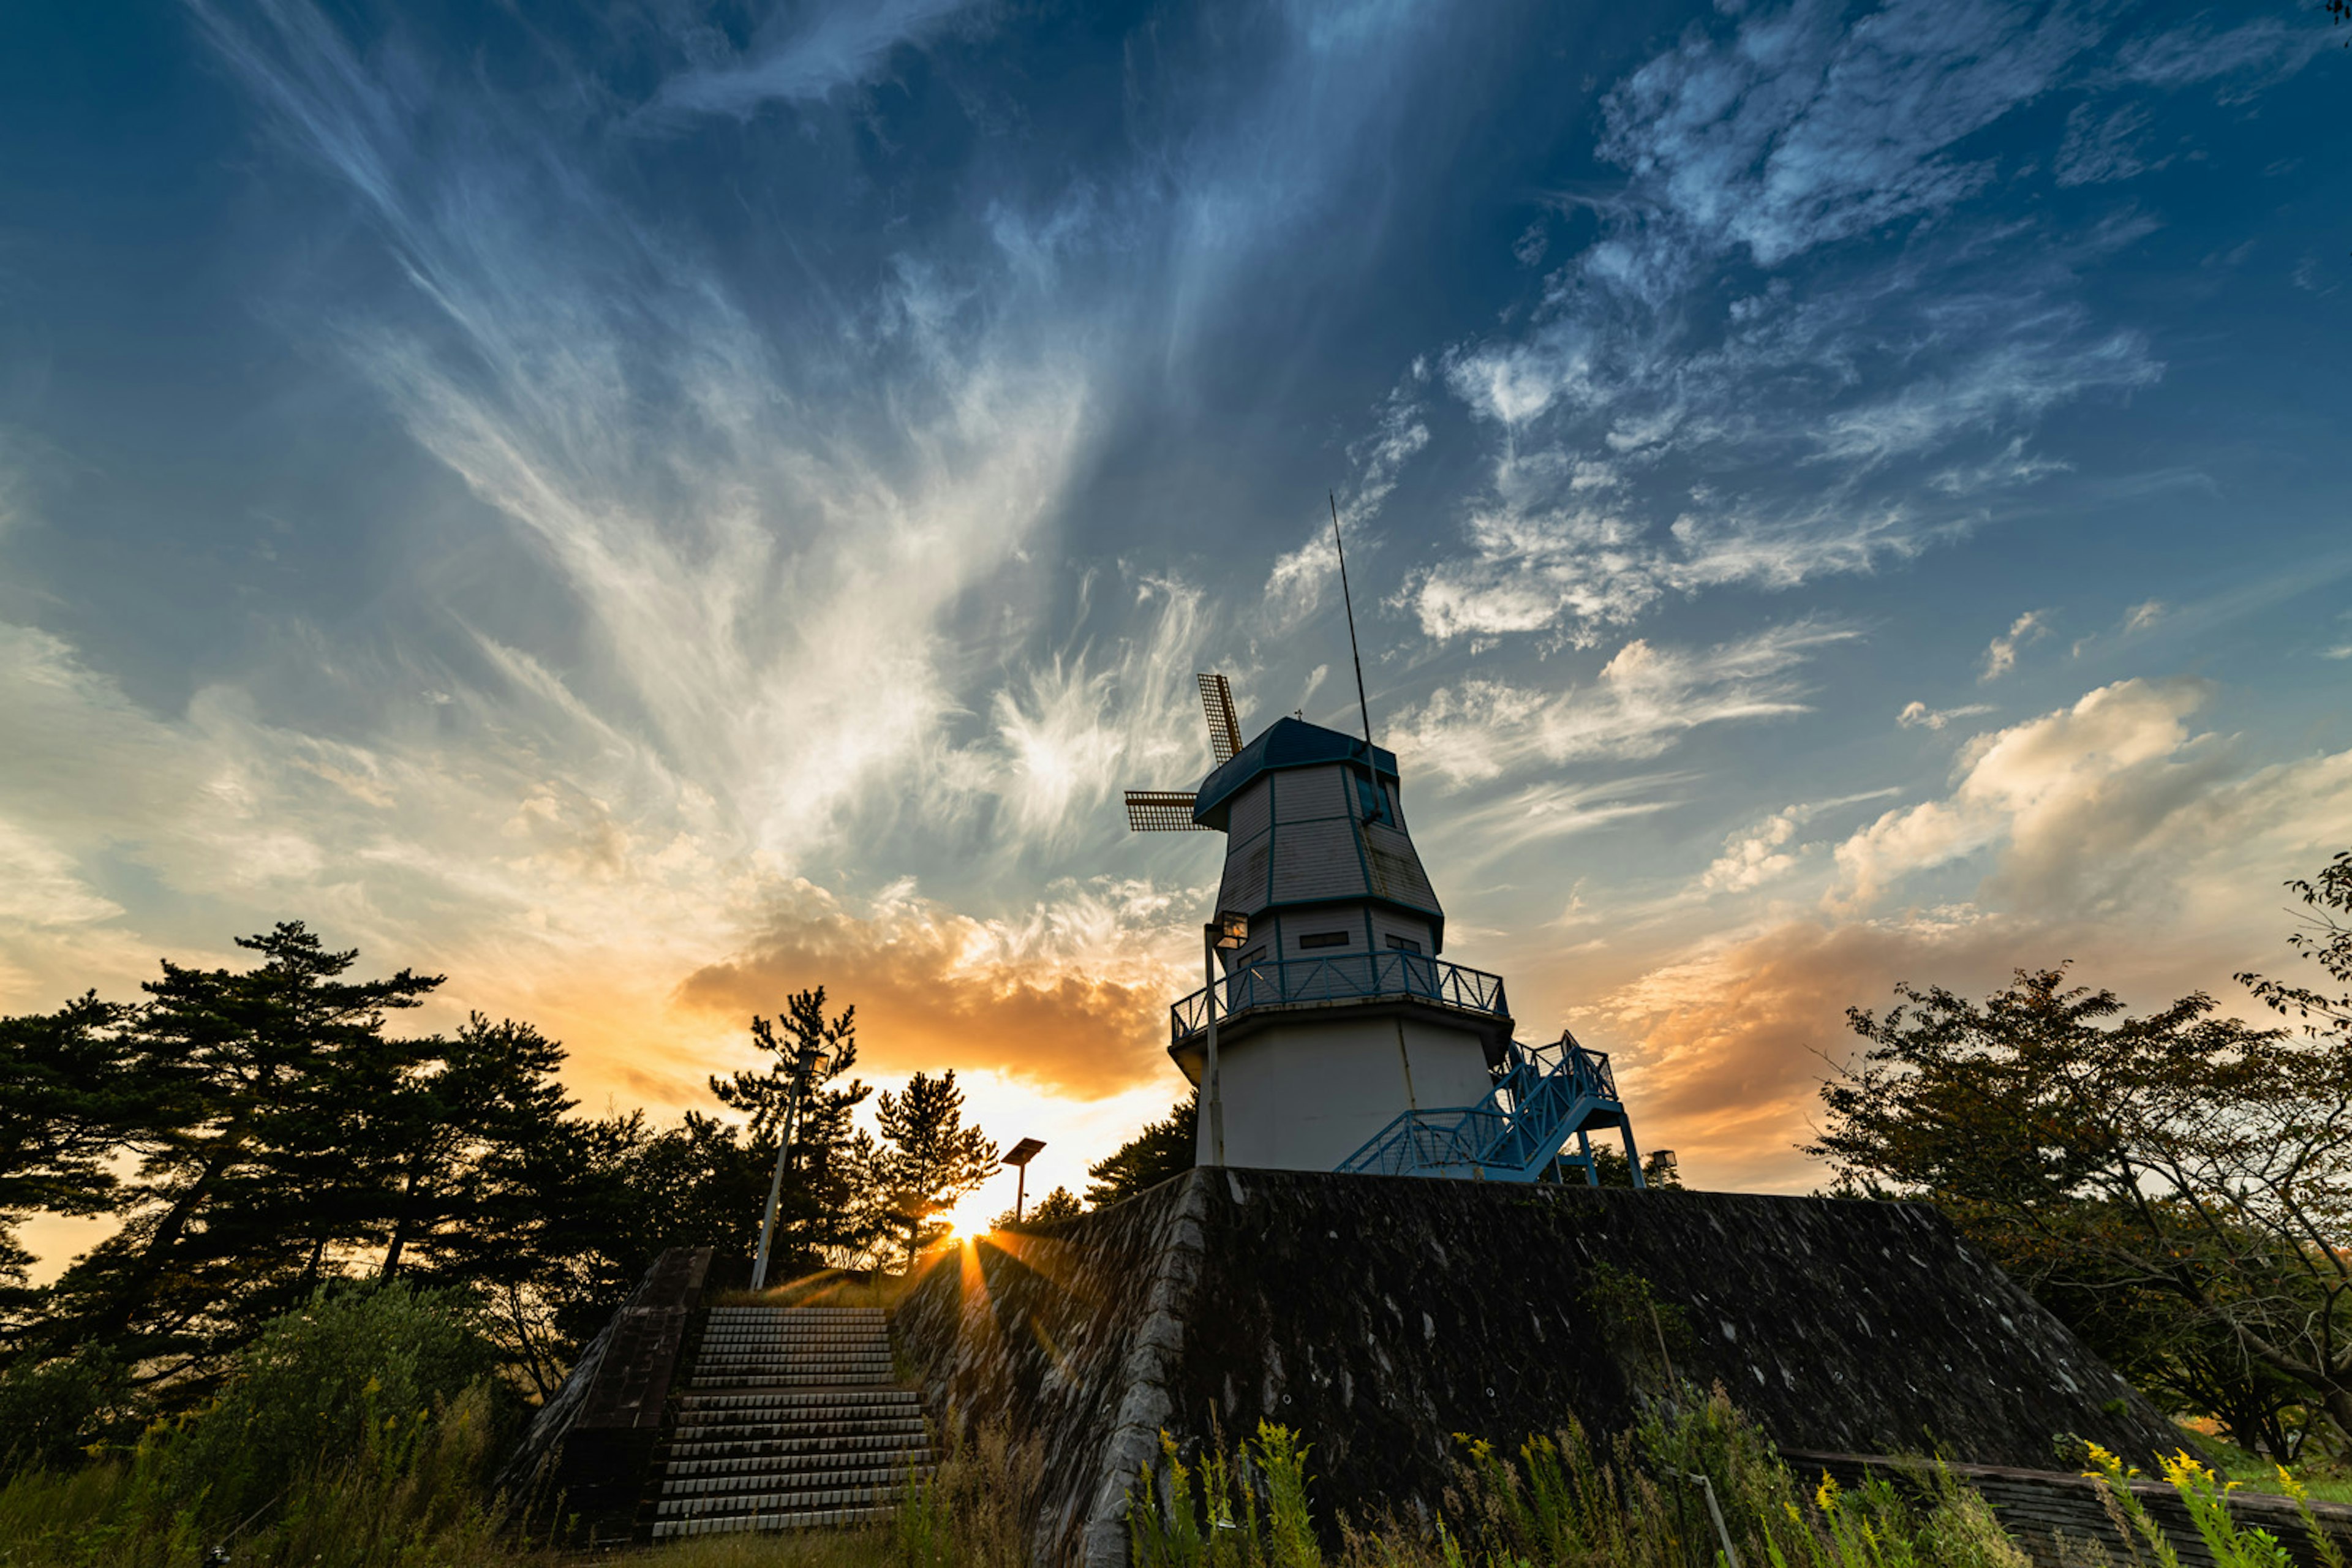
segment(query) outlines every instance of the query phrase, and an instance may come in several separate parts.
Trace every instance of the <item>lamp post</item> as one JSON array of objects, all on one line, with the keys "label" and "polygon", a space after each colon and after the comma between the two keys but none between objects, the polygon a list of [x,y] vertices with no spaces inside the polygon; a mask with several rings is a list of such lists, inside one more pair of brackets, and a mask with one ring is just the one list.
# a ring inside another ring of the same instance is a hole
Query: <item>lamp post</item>
[{"label": "lamp post", "polygon": [[1002,1160],[1002,1164],[1016,1167],[1017,1173],[1015,1223],[1019,1223],[1023,1215],[1025,1198],[1025,1167],[1045,1145],[1043,1141],[1031,1137],[1021,1140]]},{"label": "lamp post", "polygon": [[1236,950],[1247,942],[1249,927],[1246,914],[1221,910],[1216,920],[1204,925],[1204,961],[1206,985],[1203,994],[1206,1032],[1202,1097],[1209,1121],[1211,1164],[1221,1168],[1225,1163],[1217,1020],[1218,952]]},{"label": "lamp post", "polygon": [[773,1231],[779,1207],[782,1184],[802,1108],[814,1079],[822,1076],[831,1065],[831,1054],[814,1045],[803,1045],[793,1059],[793,1071],[788,1084],[784,1122],[752,1271],[751,1288],[755,1292],[764,1289]]}]

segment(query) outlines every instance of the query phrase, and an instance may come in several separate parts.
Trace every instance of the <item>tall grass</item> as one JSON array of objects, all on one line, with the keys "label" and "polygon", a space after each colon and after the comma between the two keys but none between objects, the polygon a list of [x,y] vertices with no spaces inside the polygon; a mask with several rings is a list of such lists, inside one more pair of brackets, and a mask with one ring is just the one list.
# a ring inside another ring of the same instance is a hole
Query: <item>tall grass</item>
[{"label": "tall grass", "polygon": [[1042,1450],[1035,1442],[1017,1439],[1002,1424],[990,1424],[971,1434],[950,1432],[940,1462],[927,1475],[916,1474],[887,1536],[887,1560],[898,1568],[1029,1568],[1029,1531],[1039,1503],[1044,1468]]},{"label": "tall grass", "polygon": [[195,1568],[222,1559],[253,1568],[399,1568],[425,1563],[499,1564],[536,1556],[531,1546],[509,1530],[503,1507],[480,1490],[495,1432],[488,1390],[478,1384],[437,1411],[407,1420],[389,1419],[352,1454],[329,1457],[297,1471],[278,1492],[242,1517],[220,1510],[204,1475],[187,1467],[199,1451],[182,1429],[156,1428],[129,1456],[65,1474],[39,1469],[22,1473],[0,1488],[0,1563],[11,1568]]},{"label": "tall grass", "polygon": [[[1720,1391],[1664,1408],[1602,1447],[1573,1423],[1556,1434],[1530,1436],[1513,1457],[1465,1436],[1435,1517],[1337,1521],[1338,1568],[2026,1568],[2027,1562],[1979,1496],[1938,1466],[1922,1466],[1900,1487],[1882,1479],[1846,1492],[1827,1479],[1808,1494],[1766,1440]],[[1266,1424],[1234,1455],[1213,1441],[1188,1464],[1177,1444],[1163,1438],[1161,1462],[1131,1489],[1129,1521],[1134,1568],[1321,1568],[1329,1559],[1307,1510],[1307,1450],[1288,1430]]]}]

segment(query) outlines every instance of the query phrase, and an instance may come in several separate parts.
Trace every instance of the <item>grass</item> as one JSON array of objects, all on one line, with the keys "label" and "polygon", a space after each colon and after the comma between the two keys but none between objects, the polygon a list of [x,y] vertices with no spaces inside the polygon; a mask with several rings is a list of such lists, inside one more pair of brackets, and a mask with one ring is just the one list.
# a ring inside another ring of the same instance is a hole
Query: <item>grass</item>
[{"label": "grass", "polygon": [[[2248,1452],[2220,1436],[2184,1427],[2185,1447],[2198,1455],[2227,1482],[2235,1482],[2243,1490],[2275,1496],[2293,1495],[2282,1480],[2277,1464],[2268,1458]],[[2313,1500],[2352,1506],[2352,1476],[2340,1462],[2326,1458],[2307,1458],[2287,1468],[2293,1483]]]}]

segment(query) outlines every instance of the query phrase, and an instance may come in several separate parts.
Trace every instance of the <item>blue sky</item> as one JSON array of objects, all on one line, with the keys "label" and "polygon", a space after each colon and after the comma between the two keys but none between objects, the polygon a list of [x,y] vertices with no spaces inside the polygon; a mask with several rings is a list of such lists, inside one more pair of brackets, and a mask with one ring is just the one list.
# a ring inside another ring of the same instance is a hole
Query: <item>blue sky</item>
[{"label": "blue sky", "polygon": [[2312,8],[1916,5],[1093,6],[968,3],[372,6],[198,0],[19,11],[0,59],[0,1008],[28,1012],[297,917],[383,963],[447,971],[446,1007],[526,1016],[568,1041],[583,1097],[674,1109],[744,1055],[743,1016],[814,982],[859,1005],[876,1075],[955,1065],[993,1131],[1047,1136],[1039,1178],[1067,1181],[1174,1093],[1161,1031],[1216,873],[1212,840],[1126,835],[1118,788],[1190,785],[1208,766],[1192,671],[1229,671],[1245,717],[1354,721],[1324,496],[1347,518],[1373,722],[1404,763],[1409,816],[1449,912],[1449,957],[1507,975],[1525,1038],[1577,1032],[1617,1055],[1642,1130],[1703,1184],[1803,1189],[1806,1109],[1843,1011],[1906,978],[1975,987],[2062,957],[2147,1005],[2284,958],[2281,882],[2344,845],[2352,817],[2352,574],[2344,429],[2352,185],[2332,147],[2350,57]]}]

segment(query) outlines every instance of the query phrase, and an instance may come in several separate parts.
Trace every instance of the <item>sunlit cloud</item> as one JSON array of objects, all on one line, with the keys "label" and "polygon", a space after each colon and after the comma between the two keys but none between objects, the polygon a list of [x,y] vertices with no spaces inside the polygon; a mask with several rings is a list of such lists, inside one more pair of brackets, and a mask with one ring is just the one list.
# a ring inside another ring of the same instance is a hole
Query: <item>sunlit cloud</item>
[{"label": "sunlit cloud", "polygon": [[729,1015],[774,1009],[782,997],[814,983],[859,1007],[861,1060],[877,1072],[904,1071],[947,1062],[991,1071],[1084,1099],[1099,1099],[1166,1076],[1166,1004],[1185,988],[1180,972],[1161,956],[1164,935],[1195,889],[1163,890],[1143,882],[1056,886],[1048,900],[1015,918],[982,921],[942,909],[904,887],[863,915],[844,910],[820,890],[803,883],[785,892],[746,952],[697,970],[680,984],[680,998],[689,1007]]},{"label": "sunlit cloud", "polygon": [[1806,686],[1797,672],[1820,649],[1858,637],[1855,629],[1824,622],[1800,622],[1706,649],[1660,648],[1638,638],[1624,645],[1602,666],[1590,686],[1549,689],[1477,679],[1442,688],[1397,718],[1393,744],[1419,771],[1458,784],[1474,784],[1538,763],[1585,759],[1643,760],[1662,755],[1688,731],[1708,725],[1783,717],[1806,710]]}]

